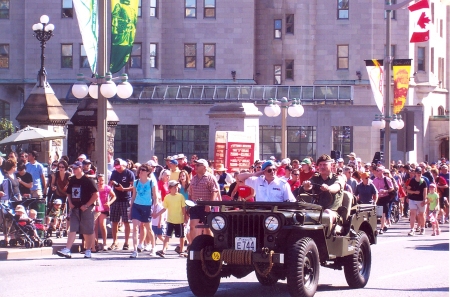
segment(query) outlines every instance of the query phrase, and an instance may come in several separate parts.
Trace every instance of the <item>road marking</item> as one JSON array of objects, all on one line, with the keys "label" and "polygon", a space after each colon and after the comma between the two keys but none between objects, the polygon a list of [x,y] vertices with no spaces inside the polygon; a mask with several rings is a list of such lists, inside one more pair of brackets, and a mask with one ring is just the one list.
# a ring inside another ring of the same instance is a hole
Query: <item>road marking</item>
[{"label": "road marking", "polygon": [[383,276],[379,278],[380,280],[389,278],[401,275],[408,274],[412,273],[413,272],[430,269],[434,267],[434,265],[428,265],[430,266],[426,266],[417,268],[404,271],[392,274],[390,274]]}]

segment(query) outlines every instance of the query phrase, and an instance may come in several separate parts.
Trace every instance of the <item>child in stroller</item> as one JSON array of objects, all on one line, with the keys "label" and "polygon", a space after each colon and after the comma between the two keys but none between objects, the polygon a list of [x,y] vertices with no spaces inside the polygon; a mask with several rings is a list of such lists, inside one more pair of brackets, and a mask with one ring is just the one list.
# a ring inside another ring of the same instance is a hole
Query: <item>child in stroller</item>
[{"label": "child in stroller", "polygon": [[23,205],[17,205],[15,209],[15,214],[13,220],[13,224],[11,230],[13,230],[10,234],[12,238],[9,243],[11,247],[17,244],[21,245],[24,244],[26,248],[40,247],[44,246],[44,241],[41,240],[38,235],[32,219],[29,218],[27,214]]},{"label": "child in stroller", "polygon": [[49,210],[45,223],[47,227],[47,237],[51,236],[53,231],[56,231],[56,237],[67,236],[67,231],[63,230],[65,225],[64,219],[65,221],[64,209],[63,204],[61,199],[54,199],[52,203],[52,208]]}]

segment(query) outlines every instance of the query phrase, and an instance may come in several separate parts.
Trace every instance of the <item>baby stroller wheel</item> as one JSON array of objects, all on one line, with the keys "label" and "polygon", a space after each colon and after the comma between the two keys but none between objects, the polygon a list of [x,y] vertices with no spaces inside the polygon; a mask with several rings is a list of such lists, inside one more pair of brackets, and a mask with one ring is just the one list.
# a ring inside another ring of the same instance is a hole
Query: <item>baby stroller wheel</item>
[{"label": "baby stroller wheel", "polygon": [[25,247],[28,249],[30,249],[34,247],[34,245],[32,241],[28,241],[28,239],[25,243]]},{"label": "baby stroller wheel", "polygon": [[22,238],[20,238],[17,240],[17,244],[21,246],[23,246],[25,242],[24,241]]},{"label": "baby stroller wheel", "polygon": [[52,240],[51,239],[47,239],[45,240],[44,241],[44,246],[51,247],[52,245]]},{"label": "baby stroller wheel", "polygon": [[9,245],[12,247],[15,247],[17,244],[18,243],[16,239],[12,239],[9,241]]},{"label": "baby stroller wheel", "polygon": [[41,247],[41,241],[39,240],[33,240],[33,243],[34,247]]},{"label": "baby stroller wheel", "polygon": [[47,237],[48,238],[52,236],[52,231],[49,229],[47,232],[46,238]]},{"label": "baby stroller wheel", "polygon": [[4,240],[0,240],[0,247],[6,247],[7,245],[6,241]]}]

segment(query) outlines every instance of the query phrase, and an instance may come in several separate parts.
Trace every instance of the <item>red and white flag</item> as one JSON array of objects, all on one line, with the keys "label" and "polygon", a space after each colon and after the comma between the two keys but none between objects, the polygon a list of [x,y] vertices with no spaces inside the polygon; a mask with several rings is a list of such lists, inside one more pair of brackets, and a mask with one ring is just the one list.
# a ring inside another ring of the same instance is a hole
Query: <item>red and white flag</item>
[{"label": "red and white flag", "polygon": [[410,19],[412,19],[414,23],[413,32],[412,37],[411,35],[410,43],[420,42],[424,42],[429,40],[429,28],[431,23],[430,14],[430,10],[428,0],[421,0],[413,4],[408,7],[410,11]]}]

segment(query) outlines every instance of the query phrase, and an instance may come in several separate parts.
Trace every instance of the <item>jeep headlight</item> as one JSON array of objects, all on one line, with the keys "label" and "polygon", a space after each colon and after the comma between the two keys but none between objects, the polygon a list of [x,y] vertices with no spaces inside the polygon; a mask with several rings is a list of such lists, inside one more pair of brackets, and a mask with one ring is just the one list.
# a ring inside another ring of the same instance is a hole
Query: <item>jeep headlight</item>
[{"label": "jeep headlight", "polygon": [[265,220],[265,226],[268,231],[274,231],[278,229],[279,225],[279,221],[277,217],[273,216],[268,216]]},{"label": "jeep headlight", "polygon": [[211,222],[211,226],[214,230],[219,231],[224,229],[226,224],[225,221],[225,219],[221,216],[216,216],[212,218]]}]

